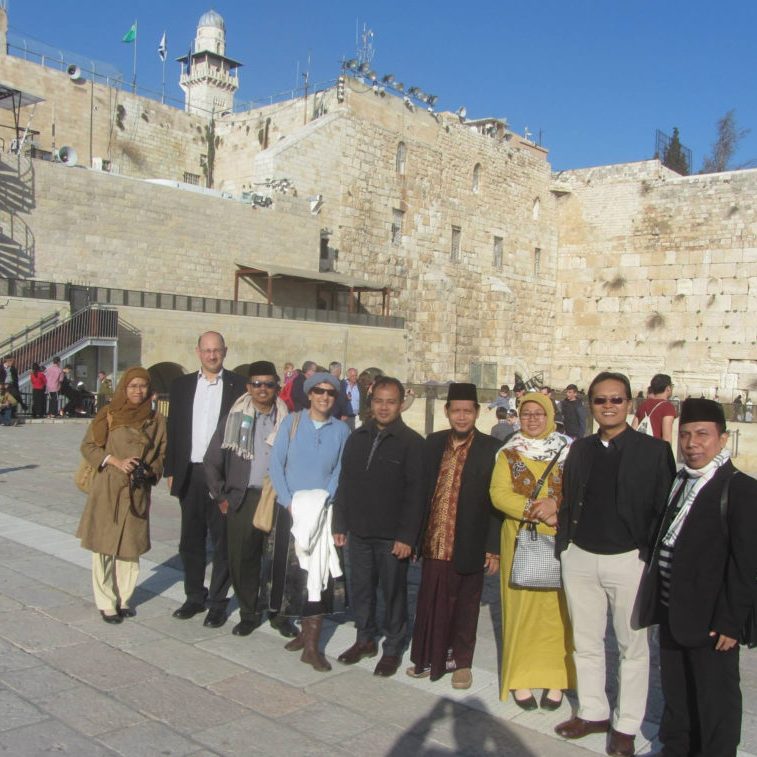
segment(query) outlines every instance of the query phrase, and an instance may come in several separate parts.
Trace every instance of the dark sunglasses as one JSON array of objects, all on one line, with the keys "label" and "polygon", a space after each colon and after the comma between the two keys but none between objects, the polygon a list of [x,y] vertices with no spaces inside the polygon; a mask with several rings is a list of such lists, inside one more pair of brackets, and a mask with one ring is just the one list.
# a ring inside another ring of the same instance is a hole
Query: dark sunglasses
[{"label": "dark sunglasses", "polygon": [[254,388],[258,388],[265,387],[269,389],[274,389],[277,385],[277,383],[273,381],[251,381],[247,383]]},{"label": "dark sunglasses", "polygon": [[337,395],[337,391],[333,389],[327,389],[322,387],[314,386],[310,391],[315,394],[318,395],[326,394],[331,397],[335,398]]},{"label": "dark sunglasses", "polygon": [[609,402],[614,405],[620,405],[628,401],[626,398],[617,396],[611,397],[604,397],[599,396],[591,398],[594,405],[603,405]]}]

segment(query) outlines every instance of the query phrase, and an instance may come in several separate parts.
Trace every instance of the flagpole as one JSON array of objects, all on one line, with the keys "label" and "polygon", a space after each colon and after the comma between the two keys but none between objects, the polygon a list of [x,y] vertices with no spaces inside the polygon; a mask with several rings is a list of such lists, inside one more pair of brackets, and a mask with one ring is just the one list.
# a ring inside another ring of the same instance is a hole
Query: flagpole
[{"label": "flagpole", "polygon": [[133,55],[133,93],[136,94],[136,74],[137,52],[137,44],[138,30],[137,21],[136,19],[134,24],[135,32],[134,44]]},{"label": "flagpole", "polygon": [[166,59],[164,56],[162,63],[162,86],[161,103],[165,103],[165,73]]}]

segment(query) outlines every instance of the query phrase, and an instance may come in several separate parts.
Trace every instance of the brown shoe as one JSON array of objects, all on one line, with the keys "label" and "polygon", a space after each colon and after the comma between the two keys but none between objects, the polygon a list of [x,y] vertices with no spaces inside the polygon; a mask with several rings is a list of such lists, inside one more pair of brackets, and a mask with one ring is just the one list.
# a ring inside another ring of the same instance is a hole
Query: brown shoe
[{"label": "brown shoe", "polygon": [[473,680],[472,672],[470,668],[460,668],[462,669],[457,669],[453,672],[451,684],[453,689],[467,689],[471,687]]},{"label": "brown shoe", "polygon": [[341,654],[337,658],[340,663],[347,665],[352,665],[357,663],[364,658],[371,658],[377,656],[377,646],[374,640],[365,642],[358,641]]},{"label": "brown shoe", "polygon": [[606,750],[607,754],[613,757],[632,757],[635,752],[635,736],[627,734],[611,729],[610,736]]},{"label": "brown shoe", "polygon": [[574,716],[573,718],[560,724],[555,727],[554,731],[560,736],[567,739],[578,739],[594,733],[604,733],[608,732],[610,728],[610,724],[609,720],[595,721],[590,721]]},{"label": "brown shoe", "polygon": [[374,670],[374,675],[381,677],[391,677],[396,673],[400,663],[400,657],[384,654],[377,664]]}]

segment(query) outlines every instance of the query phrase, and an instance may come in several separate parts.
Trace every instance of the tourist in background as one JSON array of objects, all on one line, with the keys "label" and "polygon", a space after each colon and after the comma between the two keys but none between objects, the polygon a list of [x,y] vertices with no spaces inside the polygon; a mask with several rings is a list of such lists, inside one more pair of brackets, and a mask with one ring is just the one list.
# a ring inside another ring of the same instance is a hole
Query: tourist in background
[{"label": "tourist in background", "polygon": [[43,418],[45,414],[45,395],[46,379],[45,374],[41,366],[35,362],[32,367],[30,375],[30,382],[32,389],[32,418]]},{"label": "tourist in background", "polygon": [[651,435],[672,444],[673,436],[673,423],[676,416],[676,407],[670,400],[673,387],[671,377],[665,374],[657,374],[651,378],[647,399],[643,401],[636,411],[632,423],[633,429],[638,429],[646,417],[651,429]]}]

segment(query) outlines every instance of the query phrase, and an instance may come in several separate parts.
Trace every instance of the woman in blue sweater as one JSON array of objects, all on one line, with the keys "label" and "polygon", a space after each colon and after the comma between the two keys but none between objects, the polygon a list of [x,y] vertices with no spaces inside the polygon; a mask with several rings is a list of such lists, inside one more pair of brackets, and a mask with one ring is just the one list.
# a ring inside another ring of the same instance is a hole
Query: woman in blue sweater
[{"label": "woman in blue sweater", "polygon": [[305,590],[307,573],[301,569],[289,534],[292,524],[292,503],[297,492],[326,490],[325,504],[329,509],[338,484],[343,447],[350,432],[347,424],[330,416],[340,389],[337,379],[327,373],[314,373],[303,386],[310,403],[309,409],[292,414],[283,421],[271,453],[269,472],[279,505],[277,515],[271,583],[270,610],[302,618],[302,629],[299,635],[285,646],[290,651],[302,651],[301,659],[320,672],[332,669],[319,647],[323,614],[330,612],[333,596],[333,583],[331,579],[318,601],[311,601]]}]

